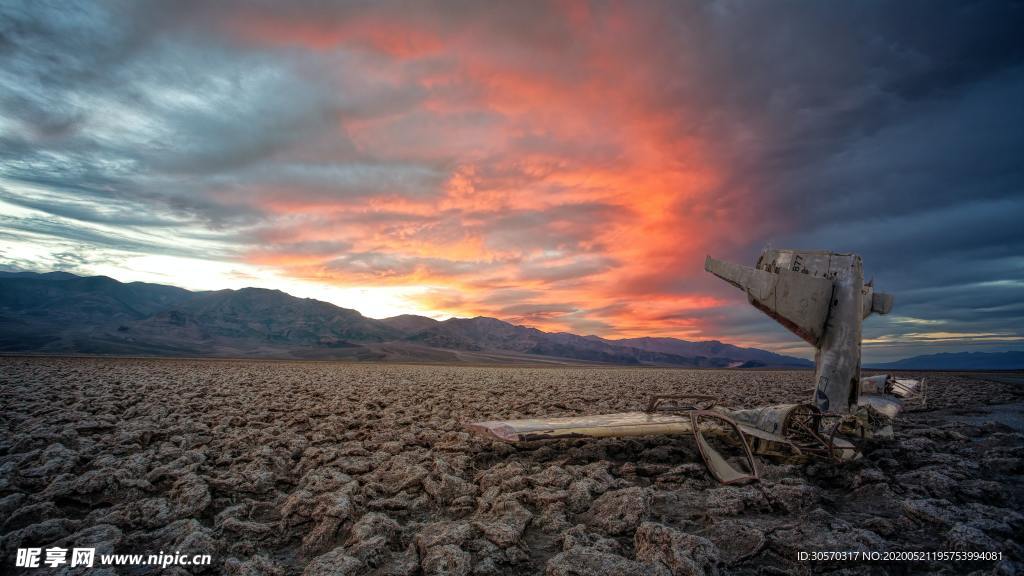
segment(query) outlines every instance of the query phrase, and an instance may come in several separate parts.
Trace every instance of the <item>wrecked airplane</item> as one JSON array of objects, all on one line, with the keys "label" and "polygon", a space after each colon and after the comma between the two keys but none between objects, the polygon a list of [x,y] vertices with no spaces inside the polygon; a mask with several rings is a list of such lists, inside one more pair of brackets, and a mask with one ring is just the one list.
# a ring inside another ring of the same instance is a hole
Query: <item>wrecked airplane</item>
[{"label": "wrecked airplane", "polygon": [[[691,435],[709,471],[719,482],[731,484],[758,480],[757,456],[789,458],[828,458],[838,461],[859,458],[858,440],[893,437],[893,420],[910,401],[924,402],[924,381],[896,378],[889,375],[861,377],[861,322],[873,313],[886,314],[892,310],[892,295],[874,291],[872,284],[864,282],[861,256],[834,252],[765,249],[754,268],[707,257],[704,269],[747,293],[748,302],[815,347],[815,387],[808,403],[766,406],[752,409],[735,409],[719,405],[712,396],[655,396],[643,410],[614,414],[475,422],[465,425],[471,431],[509,443],[554,439],[674,435]],[[729,456],[722,454],[722,444],[735,448]]]}]

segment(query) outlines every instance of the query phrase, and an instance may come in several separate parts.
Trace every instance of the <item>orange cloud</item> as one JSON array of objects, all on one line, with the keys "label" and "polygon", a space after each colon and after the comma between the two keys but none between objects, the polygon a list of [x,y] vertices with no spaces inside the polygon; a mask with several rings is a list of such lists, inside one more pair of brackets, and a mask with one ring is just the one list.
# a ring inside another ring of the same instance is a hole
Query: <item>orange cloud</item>
[{"label": "orange cloud", "polygon": [[[584,3],[565,2],[541,37],[467,16],[443,31],[432,18],[398,13],[322,18],[245,15],[228,27],[246,41],[273,47],[301,48],[316,54],[369,50],[378,54],[366,78],[389,77],[388,90],[404,94],[403,104],[377,114],[341,114],[339,131],[365,161],[428,166],[446,176],[421,184],[393,178],[361,185],[358,194],[345,182],[245,191],[273,219],[256,237],[263,244],[249,253],[250,262],[278,267],[291,275],[341,284],[389,284],[431,286],[418,304],[458,315],[486,314],[556,330],[577,330],[589,326],[614,337],[650,334],[692,336],[709,327],[686,313],[722,305],[690,283],[711,247],[734,244],[757,221],[753,208],[735,200],[747,191],[724,191],[729,168],[715,158],[719,146],[687,127],[701,124],[701,112],[669,97],[686,70],[663,69],[664,58],[648,40],[657,17],[616,5],[596,14]],[[495,303],[492,297],[505,291],[518,295],[514,302]],[[349,86],[360,82],[348,69],[336,72]],[[329,249],[308,251],[310,242]]]}]

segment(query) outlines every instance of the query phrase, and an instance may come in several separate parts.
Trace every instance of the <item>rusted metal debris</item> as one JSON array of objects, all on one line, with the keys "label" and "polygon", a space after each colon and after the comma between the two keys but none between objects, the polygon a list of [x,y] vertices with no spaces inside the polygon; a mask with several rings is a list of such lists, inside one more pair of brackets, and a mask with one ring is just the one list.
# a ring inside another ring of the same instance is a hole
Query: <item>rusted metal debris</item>
[{"label": "rusted metal debris", "polygon": [[[790,459],[825,458],[840,462],[861,457],[855,442],[867,438],[892,438],[892,421],[911,399],[924,405],[924,381],[897,378],[889,375],[861,377],[861,322],[872,313],[887,314],[892,310],[893,296],[875,291],[872,285],[864,282],[860,256],[823,251],[764,250],[754,268],[707,258],[705,269],[747,293],[748,302],[815,347],[815,389],[810,403],[765,406],[753,409],[734,409],[718,405],[713,396],[653,396],[643,411],[600,415],[476,422],[467,424],[467,429],[507,443],[568,438],[589,438],[661,435],[692,435],[703,460],[716,480],[728,484],[758,480],[755,455]],[[710,437],[739,447],[741,455],[727,458],[711,445]]]}]

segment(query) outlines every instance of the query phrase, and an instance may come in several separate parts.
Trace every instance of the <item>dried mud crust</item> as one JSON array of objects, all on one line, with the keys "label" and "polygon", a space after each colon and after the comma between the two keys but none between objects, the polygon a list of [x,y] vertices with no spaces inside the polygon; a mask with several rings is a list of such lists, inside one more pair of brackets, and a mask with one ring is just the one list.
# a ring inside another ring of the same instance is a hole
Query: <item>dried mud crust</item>
[{"label": "dried mud crust", "polygon": [[[2,358],[0,362],[0,550],[4,572],[13,571],[15,549],[28,546],[95,546],[99,552],[213,554],[213,565],[196,573],[257,575],[430,574],[635,574],[908,573],[1012,573],[1019,570],[1024,439],[1020,432],[989,413],[1020,414],[1022,386],[970,374],[928,374],[930,410],[905,414],[893,443],[869,446],[864,460],[846,465],[762,463],[763,480],[759,485],[721,486],[707,475],[689,438],[574,440],[510,446],[469,435],[461,426],[471,420],[609,412],[638,409],[651,394],[712,393],[734,407],[805,399],[813,375],[805,371],[711,371],[609,368],[526,368],[416,366],[325,363],[112,359]],[[1003,552],[1003,562],[885,564],[797,562],[797,551],[981,550]]]}]

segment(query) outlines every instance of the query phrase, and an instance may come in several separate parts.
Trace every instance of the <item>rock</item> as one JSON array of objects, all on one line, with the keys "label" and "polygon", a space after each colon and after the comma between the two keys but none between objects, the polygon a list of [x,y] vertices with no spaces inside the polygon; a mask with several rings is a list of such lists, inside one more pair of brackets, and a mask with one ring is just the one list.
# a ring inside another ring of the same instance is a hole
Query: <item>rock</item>
[{"label": "rock", "polygon": [[146,480],[150,482],[157,482],[166,477],[175,478],[187,473],[196,473],[200,465],[205,462],[207,458],[205,454],[198,450],[189,450],[176,458],[172,461],[152,469],[146,476]]},{"label": "rock", "polygon": [[471,557],[468,552],[453,544],[431,547],[423,557],[421,565],[425,576],[467,576],[471,570]]},{"label": "rock", "polygon": [[998,562],[991,572],[992,576],[1019,576],[1020,574],[1024,574],[1024,562],[1015,561],[1003,558],[1005,559]]},{"label": "rock", "polygon": [[617,535],[631,533],[649,513],[651,504],[651,496],[649,492],[639,487],[633,487],[607,492],[594,501],[589,511],[590,523],[601,528],[608,534]]},{"label": "rock", "polygon": [[47,520],[29,525],[23,528],[5,534],[0,540],[0,551],[7,557],[13,556],[17,548],[43,543],[48,543],[63,538],[77,529],[78,522],[64,518]]},{"label": "rock", "polygon": [[980,529],[988,534],[1011,539],[1016,541],[1019,534],[1024,533],[1024,515],[1012,509],[995,507],[977,503],[970,503],[962,507],[962,517],[964,522],[969,525]]},{"label": "rock", "polygon": [[611,538],[607,538],[593,533],[587,532],[584,525],[580,524],[566,531],[562,534],[562,550],[567,551],[576,547],[591,548],[603,552],[614,554],[619,554],[622,548],[618,541]]},{"label": "rock", "polygon": [[313,513],[313,518],[321,518],[325,516],[336,518],[340,520],[345,520],[351,517],[353,507],[349,495],[341,492],[332,492],[323,494],[317,498],[317,503]]},{"label": "rock", "polygon": [[526,470],[522,464],[518,462],[504,462],[494,466],[489,469],[484,471],[477,475],[476,481],[481,490],[485,491],[493,487],[500,488],[500,492],[513,492],[524,489],[528,487],[528,482],[526,476]]},{"label": "rock", "polygon": [[910,489],[912,493],[921,497],[948,498],[952,496],[957,486],[958,482],[946,474],[945,470],[934,467],[926,467],[896,476],[896,480],[901,484]]},{"label": "rock", "polygon": [[816,508],[821,498],[821,490],[799,479],[793,478],[777,483],[761,483],[764,492],[773,508],[779,509],[786,513],[791,514],[811,509]]},{"label": "rock", "polygon": [[429,476],[428,470],[421,465],[411,461],[404,455],[398,455],[390,460],[387,467],[382,467],[382,471],[370,475],[370,481],[379,481],[389,494],[395,494],[402,491],[419,489],[424,479]]},{"label": "rock", "polygon": [[560,553],[549,560],[545,567],[545,576],[652,576],[656,573],[652,567],[617,555],[581,546],[576,546],[567,551]]},{"label": "rock", "polygon": [[386,538],[382,536],[375,536],[363,539],[351,545],[346,546],[347,552],[352,556],[357,558],[370,567],[376,567],[383,563],[389,554],[389,544]]},{"label": "rock", "polygon": [[129,527],[141,526],[147,528],[154,528],[165,526],[179,517],[167,499],[162,497],[133,501],[124,508],[124,515],[120,518],[120,522],[110,522]]},{"label": "rock", "polygon": [[703,479],[707,478],[707,469],[704,465],[692,462],[688,462],[673,467],[658,476],[655,483],[662,484],[684,483],[688,480]]},{"label": "rock", "polygon": [[490,557],[486,557],[477,562],[473,565],[472,572],[473,576],[497,576],[503,574],[504,571],[497,560]]},{"label": "rock", "polygon": [[944,550],[957,551],[998,551],[1002,550],[1002,546],[996,541],[988,536],[981,530],[962,523],[957,524],[946,533],[944,545]]},{"label": "rock", "polygon": [[476,495],[476,486],[467,482],[460,478],[452,474],[446,473],[442,473],[436,476],[427,477],[422,480],[424,490],[439,504],[448,504],[461,497],[467,496],[472,497]]},{"label": "rock", "polygon": [[475,528],[467,521],[457,521],[451,522],[443,521],[430,524],[421,529],[414,540],[421,557],[425,557],[428,550],[434,547],[446,545],[461,545],[476,537],[477,533]]},{"label": "rock", "polygon": [[915,521],[943,526],[951,526],[956,523],[960,515],[956,507],[947,500],[923,498],[909,499],[902,502],[901,509],[905,516]]},{"label": "rock", "polygon": [[582,512],[588,509],[592,502],[594,495],[600,492],[600,486],[596,480],[589,478],[582,478],[571,483],[567,490],[566,502],[570,511],[578,513]]},{"label": "rock", "polygon": [[503,548],[514,545],[517,543],[533,517],[532,513],[515,500],[506,500],[498,503],[491,509],[489,517],[474,521],[473,525],[477,528],[492,542],[496,545]]},{"label": "rock", "polygon": [[299,524],[309,519],[313,514],[316,504],[314,493],[312,491],[304,489],[298,489],[293,492],[285,499],[280,508],[280,514],[283,520],[289,525]]},{"label": "rock", "polygon": [[852,488],[857,488],[865,485],[874,483],[885,482],[887,478],[884,472],[877,468],[865,468],[856,473],[852,481]]},{"label": "rock", "polygon": [[257,539],[262,536],[270,534],[274,529],[272,525],[264,523],[243,520],[236,517],[226,517],[217,525],[226,532],[231,533],[251,539]]},{"label": "rock", "polygon": [[415,511],[426,507],[428,503],[427,496],[423,495],[416,497],[403,491],[390,498],[382,498],[370,500],[367,504],[367,507],[372,510],[386,510],[408,512]]},{"label": "rock", "polygon": [[1001,474],[1012,475],[1018,475],[1024,472],[1024,458],[1014,457],[1003,457],[995,455],[990,456],[986,455],[981,461],[982,469],[987,475]]},{"label": "rock", "polygon": [[766,546],[766,536],[764,530],[755,526],[750,523],[738,520],[724,519],[715,522],[709,527],[704,535],[718,548],[721,562],[726,565],[734,564],[758,554]]},{"label": "rock", "polygon": [[44,520],[59,517],[63,515],[53,502],[45,501],[23,506],[8,515],[2,525],[4,533]]},{"label": "rock", "polygon": [[769,533],[768,540],[771,547],[785,556],[792,557],[799,551],[824,551],[845,550],[865,552],[872,551],[885,551],[887,542],[876,534],[868,530],[857,528],[819,508],[808,513],[797,522],[779,527]]},{"label": "rock", "polygon": [[380,576],[413,576],[419,571],[420,567],[419,555],[414,544],[410,544],[402,554],[392,556],[390,560],[380,569]]},{"label": "rock", "polygon": [[956,487],[958,492],[962,497],[992,504],[1005,504],[1009,498],[1008,491],[998,482],[980,479],[974,479],[958,483]]},{"label": "rock", "polygon": [[25,469],[21,471],[21,476],[28,478],[37,478],[53,476],[60,473],[69,472],[74,469],[79,459],[78,453],[60,443],[53,443],[41,452],[38,459],[39,463],[37,466]]},{"label": "rock", "polygon": [[860,527],[885,537],[889,537],[897,533],[898,529],[896,522],[890,519],[876,516],[872,516],[860,522]]},{"label": "rock", "polygon": [[727,485],[708,489],[704,491],[705,504],[703,508],[710,516],[719,516],[736,515],[748,510],[765,511],[770,511],[771,507],[769,502],[764,496],[762,492],[750,485],[742,486],[733,486]]},{"label": "rock", "polygon": [[324,493],[317,497],[311,518],[317,522],[316,526],[303,537],[303,551],[308,554],[322,550],[332,544],[339,530],[350,518],[353,507],[348,495],[339,491]]},{"label": "rock", "polygon": [[333,543],[344,520],[334,516],[323,516],[319,522],[309,532],[305,534],[302,540],[302,549],[305,554],[315,553],[324,549]]},{"label": "rock", "polygon": [[898,515],[903,498],[896,494],[888,483],[878,482],[863,485],[849,493],[845,500],[848,507],[862,513],[888,517]]},{"label": "rock", "polygon": [[14,513],[14,511],[22,506],[26,499],[26,495],[23,493],[13,493],[0,499],[0,517],[7,518]]},{"label": "rock", "polygon": [[344,547],[339,546],[330,551],[315,558],[308,564],[303,572],[303,576],[348,576],[360,573],[363,564],[357,559],[347,555]]},{"label": "rock", "polygon": [[547,534],[559,533],[567,529],[571,526],[567,518],[564,504],[558,503],[547,507],[538,515],[532,520],[532,525]]},{"label": "rock", "polygon": [[541,486],[548,486],[560,488],[566,488],[573,480],[573,476],[562,467],[553,465],[546,468],[541,472],[530,476],[529,479],[533,484]]},{"label": "rock", "polygon": [[175,514],[181,517],[189,517],[197,515],[209,506],[211,497],[208,485],[198,475],[190,473],[181,477],[172,487],[169,493],[169,498],[174,507]]},{"label": "rock", "polygon": [[203,526],[196,520],[191,518],[174,521],[167,525],[145,534],[142,539],[153,543],[159,549],[179,551],[192,554],[211,554],[215,552],[217,547],[209,529]]},{"label": "rock", "polygon": [[382,537],[387,543],[393,543],[396,541],[401,529],[397,522],[384,514],[376,512],[370,512],[363,515],[352,527],[345,545],[353,545],[365,540],[377,537]]},{"label": "rock", "polygon": [[374,468],[374,463],[368,458],[360,456],[345,456],[333,462],[339,469],[347,474],[352,474],[357,475],[364,474]]},{"label": "rock", "polygon": [[344,487],[352,487],[353,478],[339,469],[328,466],[322,466],[309,471],[300,480],[299,485],[305,490],[314,494],[336,491]]},{"label": "rock", "polygon": [[718,573],[719,553],[715,545],[708,539],[679,531],[663,525],[645,521],[636,531],[634,539],[637,560],[651,564],[660,564],[668,568],[672,576],[695,576]]},{"label": "rock", "polygon": [[285,573],[285,569],[265,556],[259,555],[248,559],[244,562],[235,558],[230,558],[226,560],[223,567],[225,573],[229,576],[283,576]]},{"label": "rock", "polygon": [[[53,546],[69,549],[76,547],[92,547],[96,549],[96,554],[112,553],[117,551],[124,538],[123,532],[116,527],[108,524],[99,524],[85,528],[57,541],[53,542]],[[211,553],[210,548],[200,553]]]},{"label": "rock", "polygon": [[541,486],[527,492],[527,499],[530,504],[539,508],[544,508],[552,504],[562,502],[566,500],[568,496],[567,490],[543,486]]}]

